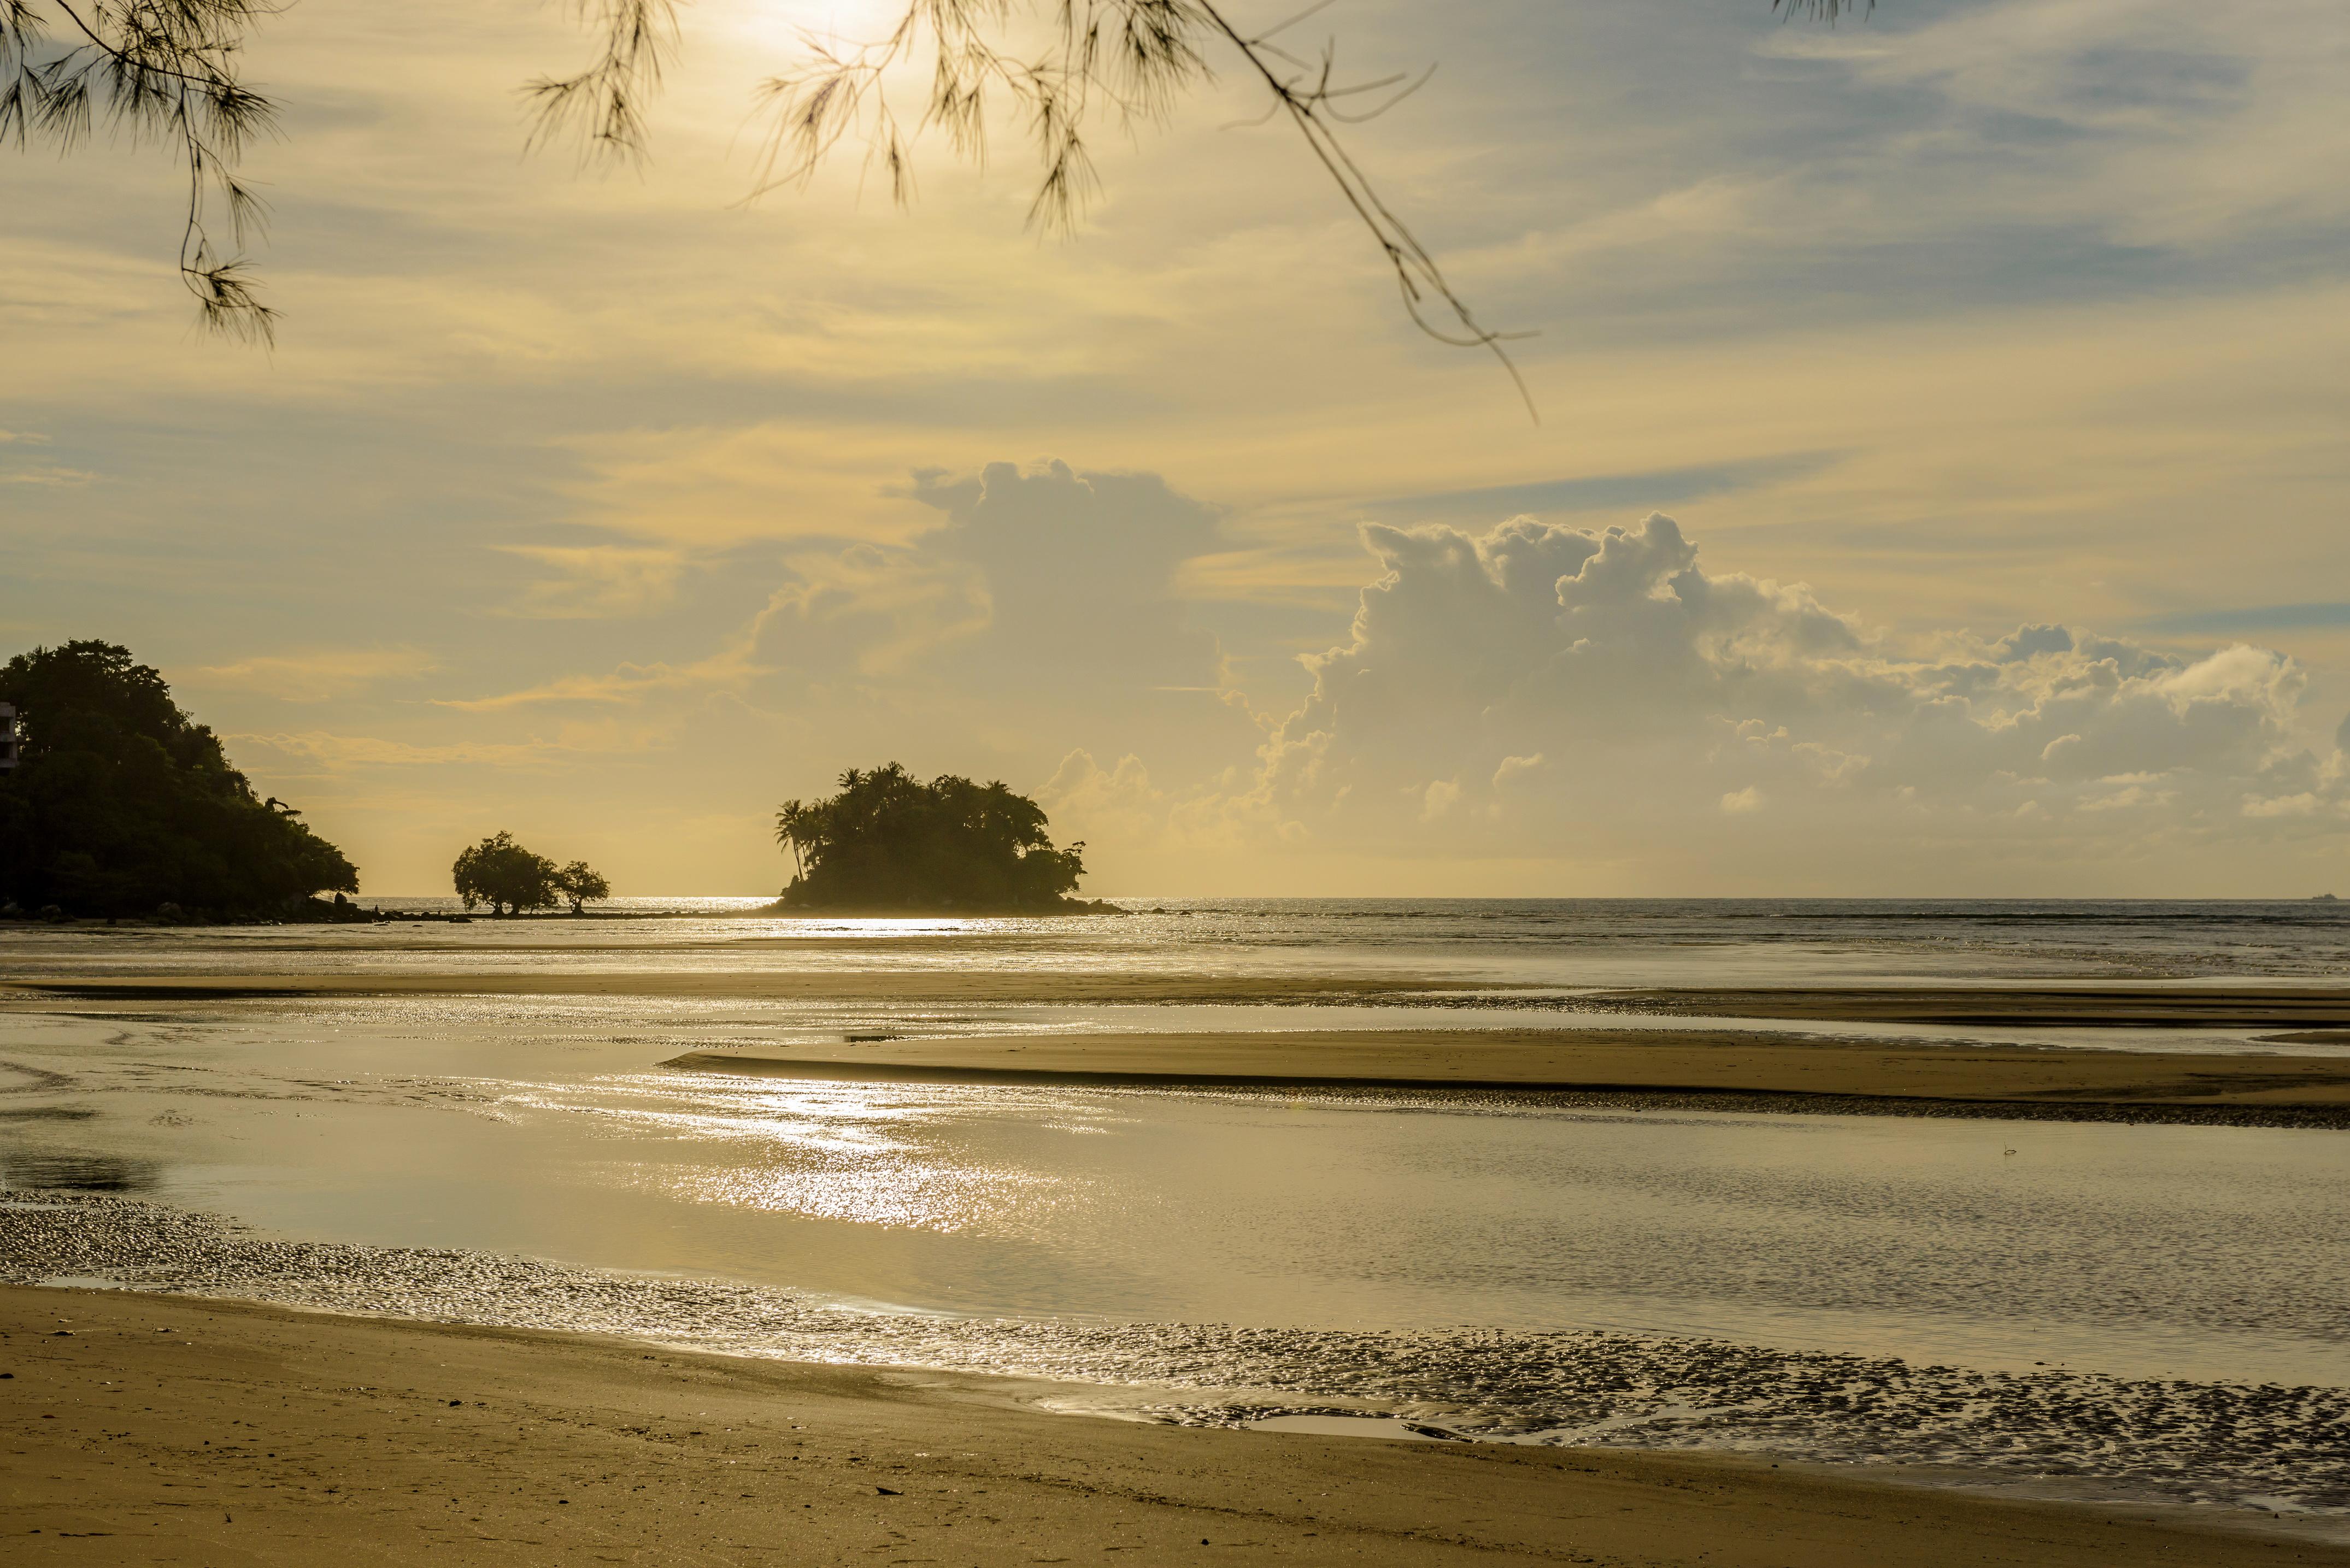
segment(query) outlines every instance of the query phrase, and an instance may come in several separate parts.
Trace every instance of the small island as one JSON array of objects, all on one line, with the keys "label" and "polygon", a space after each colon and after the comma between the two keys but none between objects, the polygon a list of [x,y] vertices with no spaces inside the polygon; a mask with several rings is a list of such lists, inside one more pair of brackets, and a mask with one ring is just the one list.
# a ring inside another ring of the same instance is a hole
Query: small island
[{"label": "small island", "polygon": [[845,771],[837,795],[812,802],[786,801],[777,811],[775,838],[793,857],[795,874],[773,908],[781,912],[899,915],[917,913],[1022,915],[1126,912],[1113,905],[1072,897],[1084,872],[1081,842],[1055,848],[1043,807],[998,781],[983,785],[950,774],[924,782],[894,761],[878,769]]}]

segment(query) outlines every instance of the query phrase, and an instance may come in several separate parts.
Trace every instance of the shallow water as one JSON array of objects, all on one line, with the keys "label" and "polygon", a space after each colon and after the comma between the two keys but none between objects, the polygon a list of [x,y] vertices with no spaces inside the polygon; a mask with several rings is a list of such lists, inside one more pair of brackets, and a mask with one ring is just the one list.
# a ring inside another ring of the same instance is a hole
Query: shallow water
[{"label": "shallow water", "polygon": [[39,1073],[6,1108],[53,1114],[0,1120],[0,1167],[15,1187],[98,1187],[234,1217],[288,1236],[519,1252],[598,1267],[703,1273],[920,1310],[1330,1328],[1613,1328],[2018,1367],[2047,1361],[2120,1374],[2350,1385],[2350,1261],[2329,1218],[2350,1209],[2350,1166],[2340,1134],[2245,1128],[1481,1107],[1446,1101],[1149,1093],[1029,1086],[819,1083],[645,1069],[675,1041],[494,1029],[473,1000],[411,999],[393,1020],[221,1019],[218,1004],[125,1017],[11,1017],[6,1062]]}]

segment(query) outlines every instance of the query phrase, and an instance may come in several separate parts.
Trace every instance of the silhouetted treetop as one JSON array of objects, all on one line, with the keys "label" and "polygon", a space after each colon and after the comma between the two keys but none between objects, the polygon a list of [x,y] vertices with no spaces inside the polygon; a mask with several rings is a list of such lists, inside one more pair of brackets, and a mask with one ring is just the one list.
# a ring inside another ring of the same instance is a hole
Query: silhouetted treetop
[{"label": "silhouetted treetop", "polygon": [[216,736],[177,707],[163,678],[120,646],[86,639],[16,655],[0,669],[0,699],[18,708],[23,739],[19,766],[0,778],[0,896],[32,909],[54,903],[68,912],[99,915],[144,914],[167,902],[222,914],[272,914],[318,891],[357,891],[357,872],[339,851],[304,826],[293,806],[256,797],[246,777],[231,766]]},{"label": "silhouetted treetop", "polygon": [[574,915],[582,914],[585,902],[604,900],[610,897],[610,887],[607,878],[582,861],[575,860],[562,867],[556,875],[554,883],[556,892],[570,904]]},{"label": "silhouetted treetop", "polygon": [[1055,849],[1043,808],[997,781],[984,785],[948,774],[925,783],[894,762],[878,769],[843,773],[839,794],[816,802],[787,801],[777,810],[776,838],[794,857],[796,874],[779,901],[786,908],[889,911],[1046,912],[1076,907],[1069,898],[1084,873],[1081,842]]},{"label": "silhouetted treetop", "polygon": [[452,883],[468,912],[486,902],[495,916],[553,907],[567,901],[575,915],[581,913],[585,903],[609,898],[608,881],[581,860],[562,867],[519,844],[511,833],[502,830],[461,851],[452,864]]}]

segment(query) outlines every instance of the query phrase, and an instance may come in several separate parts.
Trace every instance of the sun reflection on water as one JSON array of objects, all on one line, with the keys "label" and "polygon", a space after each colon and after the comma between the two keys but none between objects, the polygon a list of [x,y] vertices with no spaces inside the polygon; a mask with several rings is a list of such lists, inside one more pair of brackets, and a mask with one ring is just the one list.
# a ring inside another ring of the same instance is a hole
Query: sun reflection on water
[{"label": "sun reflection on water", "polygon": [[[705,1075],[615,1075],[582,1085],[514,1085],[501,1102],[522,1110],[584,1116],[618,1136],[660,1138],[700,1147],[679,1160],[606,1162],[595,1168],[595,1180],[680,1201],[942,1233],[1021,1231],[1064,1203],[1080,1182],[1069,1177],[972,1158],[909,1131],[940,1123],[943,1107],[864,1085],[785,1084],[745,1088],[741,1080]],[[1082,1135],[1106,1130],[1078,1118],[1063,1117],[1054,1130]],[[730,1154],[713,1158],[710,1144],[728,1146]]]}]

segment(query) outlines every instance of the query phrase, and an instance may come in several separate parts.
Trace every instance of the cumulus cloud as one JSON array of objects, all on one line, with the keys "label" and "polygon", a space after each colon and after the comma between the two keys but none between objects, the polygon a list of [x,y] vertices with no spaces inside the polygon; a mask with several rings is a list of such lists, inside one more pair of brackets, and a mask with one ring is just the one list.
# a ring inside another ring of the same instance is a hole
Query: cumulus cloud
[{"label": "cumulus cloud", "polygon": [[1069,752],[1036,794],[1065,838],[1107,840],[1128,846],[1155,842],[1162,836],[1170,805],[1169,797],[1152,785],[1148,771],[1138,755],[1126,754],[1113,769],[1103,769],[1089,752],[1081,748]]},{"label": "cumulus cloud", "polygon": [[[1081,472],[1056,460],[1026,466],[997,462],[970,475],[920,470],[898,493],[941,515],[902,544],[865,541],[789,555],[767,605],[709,659],[567,677],[524,691],[453,705],[487,708],[545,701],[615,701],[697,686],[745,690],[764,680],[861,680],[917,674],[951,687],[970,680],[998,701],[1021,695],[1083,700],[1107,691],[1219,692],[1222,654],[1212,636],[1190,625],[1173,578],[1184,563],[1217,546],[1219,513],[1149,473]],[[554,615],[627,614],[668,597],[682,559],[666,549],[532,547],[510,551],[557,567],[565,576],[532,587],[522,613]]]},{"label": "cumulus cloud", "polygon": [[[1675,520],[1653,514],[1635,526],[1591,531],[1520,518],[1479,534],[1447,526],[1363,529],[1381,575],[1363,591],[1347,641],[1307,659],[1313,691],[1269,736],[1251,786],[1227,801],[1332,843],[1413,836],[1431,853],[1689,855],[1700,830],[1721,844],[1793,845],[1868,846],[2040,836],[2083,853],[2135,852],[2160,836],[2191,838],[2338,824],[2346,801],[2340,749],[2314,735],[2299,711],[2303,672],[2281,652],[2240,643],[2189,657],[2056,624],[1914,647],[1819,601],[1806,586],[1707,568]],[[1497,806],[1539,767],[1549,815]]]},{"label": "cumulus cloud", "polygon": [[955,478],[935,472],[918,474],[911,494],[943,514],[941,525],[914,542],[916,554],[970,567],[983,580],[990,610],[989,648],[993,660],[1057,682],[1211,687],[1217,677],[1218,653],[1213,638],[1191,627],[1174,590],[1174,576],[1185,562],[1217,547],[1218,509],[1179,493],[1155,473],[1078,472],[1062,462],[1051,461],[1024,468],[1006,462],[989,463],[976,476]]}]

